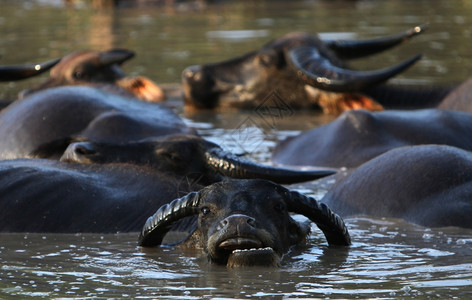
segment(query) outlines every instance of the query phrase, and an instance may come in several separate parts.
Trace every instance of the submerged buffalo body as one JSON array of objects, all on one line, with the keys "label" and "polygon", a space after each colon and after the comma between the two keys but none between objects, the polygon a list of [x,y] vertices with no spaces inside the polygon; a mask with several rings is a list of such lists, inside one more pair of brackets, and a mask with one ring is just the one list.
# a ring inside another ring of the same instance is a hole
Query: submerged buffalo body
[{"label": "submerged buffalo body", "polygon": [[438,108],[451,110],[462,111],[472,113],[472,79],[469,79],[455,88],[444,98],[438,106]]},{"label": "submerged buffalo body", "polygon": [[158,139],[118,145],[82,142],[71,145],[62,159],[67,162],[39,159],[5,160],[0,162],[0,232],[96,232],[139,231],[147,217],[160,206],[186,194],[228,177],[237,178],[263,178],[284,183],[319,178],[334,173],[329,170],[317,172],[300,172],[260,165],[240,158],[223,151],[216,145],[194,136],[172,136]]},{"label": "submerged buffalo body", "polygon": [[304,243],[309,230],[308,224],[302,225],[292,219],[288,213],[292,212],[305,215],[322,230],[329,244],[346,246],[350,244],[350,239],[348,231],[342,219],[330,210],[327,206],[297,192],[290,191],[281,186],[265,180],[236,180],[232,179],[220,182],[175,200],[159,209],[156,213],[147,220],[140,235],[139,244],[144,247],[157,246],[161,244],[164,237],[173,224],[186,217],[198,215],[197,229],[179,246],[201,249],[208,255],[210,261],[231,266],[261,265],[270,266],[278,265],[281,257],[293,246]]},{"label": "submerged buffalo body", "polygon": [[198,190],[198,185],[189,185],[186,180],[180,180],[148,167],[118,164],[96,165],[69,164],[51,160],[33,159],[0,161],[0,232],[51,232],[62,233],[95,232],[109,233],[139,231],[150,212],[180,195],[193,190]]},{"label": "submerged buffalo body", "polygon": [[289,138],[279,143],[274,150],[272,160],[277,163],[288,165],[306,165],[338,168],[343,167],[355,167],[391,149],[408,145],[431,144],[441,144],[454,146],[472,151],[472,115],[468,113],[436,109],[424,109],[426,110],[369,112],[364,110],[359,110],[346,112],[330,123]]},{"label": "submerged buffalo body", "polygon": [[177,116],[173,111],[156,103],[150,103],[109,93],[96,88],[81,86],[51,88],[35,93],[28,97],[14,102],[0,113],[0,159],[22,158],[29,157],[51,157],[60,156],[71,140],[83,138],[97,141],[120,142],[134,141],[153,136],[158,136],[179,133],[192,133],[196,135],[196,131],[186,126],[182,119]]},{"label": "submerged buffalo body", "polygon": [[424,27],[419,26],[402,33],[372,40],[352,41],[324,41],[315,36],[301,33],[292,33],[266,44],[263,48],[234,59],[223,62],[189,67],[184,71],[182,76],[186,107],[206,109],[234,107],[239,108],[257,107],[261,105],[273,105],[272,101],[265,101],[274,93],[291,108],[321,107],[325,113],[339,113],[345,110],[363,108],[371,110],[382,110],[382,103],[388,106],[413,105],[423,101],[422,105],[434,106],[448,93],[447,89],[422,93],[409,93],[379,85],[412,65],[421,56],[416,56],[393,67],[375,71],[358,72],[346,68],[345,60],[367,56],[387,49],[403,42],[423,31]]},{"label": "submerged buffalo body", "polygon": [[362,165],[343,180],[338,182],[321,200],[344,217],[361,215],[402,218],[409,222],[430,227],[456,226],[468,228],[472,228],[472,153],[464,150],[449,146],[433,145],[423,145],[421,146],[407,146],[392,150]]}]

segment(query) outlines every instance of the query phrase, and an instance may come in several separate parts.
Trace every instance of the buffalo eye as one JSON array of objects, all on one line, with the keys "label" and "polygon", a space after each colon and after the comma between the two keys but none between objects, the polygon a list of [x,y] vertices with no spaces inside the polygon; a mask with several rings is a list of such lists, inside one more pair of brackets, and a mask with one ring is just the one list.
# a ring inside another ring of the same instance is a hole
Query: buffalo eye
[{"label": "buffalo eye", "polygon": [[282,213],[286,211],[286,207],[285,207],[284,203],[278,202],[280,203],[275,204],[274,207],[274,208],[277,212]]},{"label": "buffalo eye", "polygon": [[84,75],[84,73],[82,71],[78,70],[79,71],[75,71],[73,74],[74,79],[83,79]]},{"label": "buffalo eye", "polygon": [[259,64],[263,66],[268,68],[271,67],[279,67],[280,57],[281,54],[277,51],[273,49],[266,49],[266,50],[259,52],[259,53],[256,58]]},{"label": "buffalo eye", "polygon": [[200,210],[203,216],[205,216],[209,214],[210,213],[210,209],[209,208],[205,206],[206,207],[202,207]]},{"label": "buffalo eye", "polygon": [[173,163],[180,163],[182,160],[181,156],[173,152],[169,152],[161,150],[159,151],[158,149],[157,154],[161,156],[162,156],[166,159]]},{"label": "buffalo eye", "polygon": [[174,162],[178,162],[182,159],[179,158],[181,157],[173,153],[170,153],[167,155],[168,159],[172,160]]},{"label": "buffalo eye", "polygon": [[275,65],[276,63],[276,59],[274,55],[267,53],[265,53],[258,56],[258,58],[259,64],[264,66],[266,67],[270,67]]}]

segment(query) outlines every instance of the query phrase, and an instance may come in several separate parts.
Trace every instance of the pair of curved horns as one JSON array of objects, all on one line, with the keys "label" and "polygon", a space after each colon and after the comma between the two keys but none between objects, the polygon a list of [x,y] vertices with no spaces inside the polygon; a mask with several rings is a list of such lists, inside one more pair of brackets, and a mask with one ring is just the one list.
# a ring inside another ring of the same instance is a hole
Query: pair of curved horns
[{"label": "pair of curved horns", "polygon": [[[306,46],[298,46],[287,50],[286,54],[288,63],[295,69],[299,77],[307,84],[319,89],[334,92],[357,92],[365,90],[385,81],[402,72],[408,68],[421,58],[422,55],[417,55],[394,66],[380,70],[370,71],[355,71],[334,65],[329,59],[320,54],[317,48]],[[421,25],[401,33],[386,37],[369,40],[359,41],[327,41],[326,45],[342,58],[356,58],[380,52],[397,45],[422,32],[426,29],[427,25]]]},{"label": "pair of curved horns", "polygon": [[[192,192],[185,196],[160,207],[154,215],[148,218],[140,234],[138,243],[140,246],[147,247],[157,246],[161,244],[164,237],[176,222],[183,218],[194,215],[199,213],[199,207],[201,199],[200,192]],[[288,210],[306,216],[322,230],[329,244],[347,246],[351,244],[350,236],[343,220],[323,203],[319,203],[314,199],[294,191],[290,191],[286,201]]]},{"label": "pair of curved horns", "polygon": [[37,64],[23,65],[4,66],[0,66],[0,81],[4,82],[9,81],[15,81],[19,80],[24,79],[38,75],[50,69],[58,63],[62,59],[55,59],[49,61]]}]

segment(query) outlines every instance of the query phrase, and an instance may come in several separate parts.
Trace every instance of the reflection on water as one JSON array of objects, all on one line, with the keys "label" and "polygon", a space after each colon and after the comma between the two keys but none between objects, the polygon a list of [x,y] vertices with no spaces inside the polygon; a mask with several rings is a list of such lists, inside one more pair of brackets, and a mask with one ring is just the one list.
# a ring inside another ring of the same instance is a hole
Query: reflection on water
[{"label": "reflection on water", "polygon": [[[472,293],[472,231],[454,228],[428,229],[408,224],[398,220],[358,218],[347,220],[354,244],[347,250],[327,247],[322,235],[315,227],[306,248],[296,249],[286,256],[280,269],[264,268],[228,269],[210,264],[201,255],[172,248],[143,250],[136,246],[137,233],[106,235],[0,234],[0,298],[36,296],[47,298],[174,298],[178,299],[221,298],[259,298],[270,296],[280,298],[363,297],[373,298],[414,297],[463,298]],[[414,84],[439,84],[457,82],[471,75],[472,59],[470,54],[472,30],[469,1],[452,0],[446,1],[237,1],[181,6],[142,6],[113,9],[107,6],[97,9],[90,6],[91,1],[78,1],[74,6],[66,6],[63,1],[0,1],[0,64],[12,64],[43,61],[62,56],[78,49],[106,49],[118,46],[135,50],[138,56],[124,67],[128,73],[146,75],[159,82],[179,83],[181,71],[188,65],[222,60],[256,49],[269,40],[291,31],[324,32],[326,38],[347,37],[365,38],[397,32],[419,24],[430,23],[430,29],[407,44],[371,58],[352,63],[360,69],[372,69],[393,64],[420,52],[426,54],[422,60],[397,80]],[[254,112],[218,113],[203,112],[184,116],[207,138],[230,150],[265,163],[275,143],[284,137],[329,122],[333,117],[310,112],[297,112],[292,116],[271,121],[270,126],[264,125]],[[45,76],[15,83],[1,83],[0,99],[14,99],[18,91],[44,80]],[[328,187],[303,183],[292,188],[320,197]],[[173,99],[177,108],[181,106],[180,99]]]}]

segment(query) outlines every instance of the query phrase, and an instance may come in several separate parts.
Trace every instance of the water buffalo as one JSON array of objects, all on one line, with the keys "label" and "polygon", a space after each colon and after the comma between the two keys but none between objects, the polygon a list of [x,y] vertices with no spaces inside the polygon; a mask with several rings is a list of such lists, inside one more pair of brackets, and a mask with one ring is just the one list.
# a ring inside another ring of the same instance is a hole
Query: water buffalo
[{"label": "water buffalo", "polygon": [[0,82],[15,81],[28,78],[39,75],[55,66],[61,59],[55,59],[46,62],[35,64],[22,65],[0,66]]},{"label": "water buffalo", "polygon": [[0,159],[24,158],[33,157],[53,158],[61,155],[70,142],[78,137],[98,141],[118,142],[135,141],[148,137],[179,133],[189,133],[196,134],[195,130],[185,125],[184,121],[171,110],[156,103],[146,102],[106,92],[96,88],[84,86],[66,86],[46,89],[35,93],[23,99],[16,101],[0,112]]},{"label": "water buffalo", "polygon": [[456,226],[468,228],[472,228],[472,153],[455,147],[440,145],[423,145],[419,146],[407,146],[394,149],[363,164],[343,180],[338,182],[321,200],[344,217],[359,215],[402,218],[409,222],[430,227]]},{"label": "water buffalo", "polygon": [[355,167],[391,149],[407,145],[432,144],[442,144],[454,146],[472,151],[472,115],[464,112],[435,109],[425,109],[412,111],[392,110],[377,112],[371,112],[363,110],[347,111],[333,121],[329,123],[303,133],[297,136],[290,137],[276,145],[272,155],[272,160],[277,163],[289,165],[306,165],[338,168],[343,167]]},{"label": "water buffalo", "polygon": [[411,101],[418,102],[419,96],[431,106],[438,103],[449,90],[443,90],[431,92],[412,93],[407,100],[403,90],[397,91],[386,86],[376,89],[378,85],[406,69],[419,59],[420,55],[411,58],[395,66],[377,71],[358,72],[347,68],[344,61],[377,53],[399,44],[424,31],[425,26],[418,26],[405,32],[390,36],[371,40],[353,41],[338,40],[334,41],[324,41],[315,36],[302,33],[292,33],[270,42],[258,50],[224,62],[189,67],[183,71],[182,77],[186,108],[207,109],[235,107],[240,108],[249,108],[274,105],[281,101],[292,108],[320,107],[324,112],[337,114],[345,110],[361,108],[372,110],[383,110],[382,104],[395,105],[396,100],[402,105]]},{"label": "water buffalo", "polygon": [[123,163],[146,166],[150,166],[163,172],[169,172],[182,177],[190,177],[194,180],[198,180],[202,184],[208,185],[213,182],[221,180],[221,175],[233,178],[263,178],[279,183],[293,183],[317,179],[335,173],[335,169],[293,170],[258,164],[242,158],[224,150],[219,146],[200,137],[192,135],[171,135],[157,138],[148,138],[143,140],[118,144],[114,143],[102,143],[86,141],[73,143],[68,146],[60,160],[66,162],[73,163],[92,164]]},{"label": "water buffalo", "polygon": [[107,91],[135,97],[145,101],[158,102],[164,100],[165,96],[163,91],[154,83],[150,80],[142,76],[134,77],[127,76],[120,67],[124,62],[134,57],[134,52],[124,49],[114,49],[104,52],[87,50],[75,52],[66,56],[60,60],[60,62],[51,69],[49,79],[38,86],[21,92],[19,97],[22,98],[42,90],[58,86],[83,85],[99,87]]},{"label": "water buffalo", "polygon": [[290,190],[266,180],[236,180],[232,179],[213,184],[197,192],[191,193],[159,208],[156,213],[147,220],[142,230],[139,240],[139,245],[147,247],[160,245],[164,237],[174,223],[186,217],[198,215],[197,228],[180,246],[202,249],[207,254],[210,261],[232,267],[237,266],[250,266],[254,265],[277,266],[281,257],[293,246],[304,242],[309,231],[309,224],[302,225],[292,219],[288,212],[301,214],[307,217],[321,229],[330,245],[341,245],[346,246],[350,244],[350,237],[343,220],[325,205],[319,203],[314,199]]},{"label": "water buffalo", "polygon": [[[90,149],[94,149],[94,164],[72,163],[53,160],[37,159],[0,160],[0,232],[112,232],[139,231],[150,214],[161,206],[192,191],[196,191],[207,185],[220,181],[228,177],[237,178],[263,178],[281,182],[287,182],[317,178],[332,174],[330,170],[315,172],[299,172],[255,164],[224,152],[216,145],[191,136],[179,138],[163,138],[159,140],[137,143],[141,146],[130,145],[131,151],[127,151],[125,146],[119,144],[114,151],[110,145],[92,144],[71,146],[71,151],[75,153],[75,159],[70,157],[63,159],[69,161],[76,161],[79,154],[83,153],[91,159]],[[124,150],[123,156],[136,155],[123,162],[113,158],[103,159],[99,157]],[[78,151],[87,148],[89,152]]]}]

